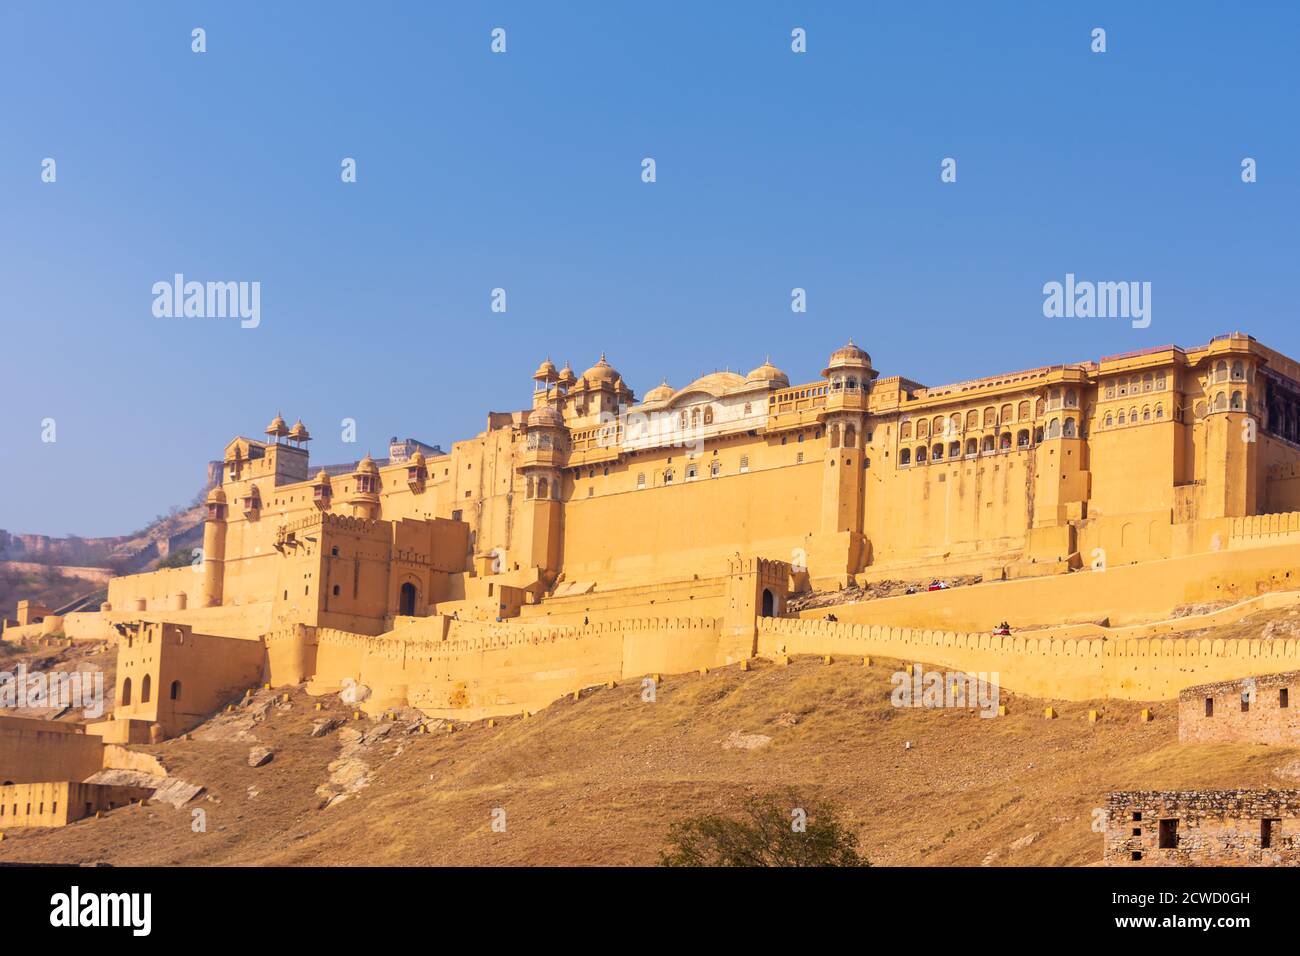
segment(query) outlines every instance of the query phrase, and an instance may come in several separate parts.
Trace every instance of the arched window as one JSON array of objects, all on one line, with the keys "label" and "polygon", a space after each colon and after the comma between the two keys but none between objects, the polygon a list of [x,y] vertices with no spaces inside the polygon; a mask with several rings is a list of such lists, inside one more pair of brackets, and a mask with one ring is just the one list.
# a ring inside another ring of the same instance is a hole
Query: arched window
[{"label": "arched window", "polygon": [[1073,408],[1078,407],[1078,394],[1076,389],[1071,388],[1066,391],[1065,398],[1065,403],[1066,407]]},{"label": "arched window", "polygon": [[1063,436],[1067,438],[1073,438],[1077,436],[1076,425],[1076,420],[1072,417],[1067,417],[1064,421]]},{"label": "arched window", "polygon": [[713,423],[714,419],[714,414],[712,406],[706,406],[704,413],[704,424],[709,425]]},{"label": "arched window", "polygon": [[1155,391],[1163,391],[1165,387],[1165,376],[1163,372],[1157,372],[1155,380]]},{"label": "arched window", "polygon": [[846,381],[846,386],[848,390],[857,390],[857,381],[855,377],[849,376]]},{"label": "arched window", "polygon": [[958,434],[962,431],[961,424],[961,416],[957,413],[953,413],[949,418],[949,435]]},{"label": "arched window", "polygon": [[534,496],[534,481],[531,476],[526,478],[526,499],[532,499]]},{"label": "arched window", "polygon": [[1156,420],[1163,419],[1164,415],[1163,408],[1162,404],[1157,404],[1155,408],[1155,416]]},{"label": "arched window", "polygon": [[174,701],[179,700],[181,696],[181,689],[182,685],[180,680],[174,680],[171,685],[170,690],[170,699]]},{"label": "arched window", "polygon": [[995,449],[995,440],[993,435],[985,435],[982,440],[981,445],[981,449],[982,453],[992,453]]},{"label": "arched window", "polygon": [[900,465],[909,465],[911,461],[911,453],[910,449],[904,448],[900,450],[899,459]]},{"label": "arched window", "polygon": [[1215,411],[1222,411],[1227,409],[1227,400],[1226,393],[1222,392],[1216,393],[1214,407]]},{"label": "arched window", "polygon": [[931,424],[932,428],[931,434],[935,437],[939,437],[943,432],[945,420],[943,416],[935,416],[933,419]]},{"label": "arched window", "polygon": [[637,490],[644,489],[646,485],[646,479],[644,473],[638,473],[637,478]]},{"label": "arched window", "polygon": [[978,453],[978,440],[974,438],[971,438],[967,440],[965,448],[965,454],[969,456],[974,455]]},{"label": "arched window", "polygon": [[1239,411],[1244,408],[1242,393],[1239,391],[1233,391],[1231,399],[1231,410]]},{"label": "arched window", "polygon": [[1112,380],[1107,383],[1105,390],[1105,399],[1113,399],[1116,393],[1114,380]]},{"label": "arched window", "polygon": [[1021,421],[1029,419],[1030,409],[1029,401],[1021,401],[1018,406],[1017,411],[1017,419]]},{"label": "arched window", "polygon": [[1149,406],[1144,406],[1142,410],[1142,421],[1146,422],[1151,420],[1151,410]]},{"label": "arched window", "polygon": [[968,430],[978,428],[979,426],[979,413],[975,410],[971,410],[967,412],[966,421],[966,427]]},{"label": "arched window", "polygon": [[996,411],[994,407],[989,407],[984,410],[983,417],[983,427],[988,428],[994,426],[996,422]]},{"label": "arched window", "polygon": [[921,446],[916,449],[915,461],[919,464],[925,462],[927,453],[925,446]]},{"label": "arched window", "polygon": [[132,681],[130,677],[126,677],[122,683],[122,693],[121,706],[129,706],[132,702]]},{"label": "arched window", "polygon": [[1026,429],[1021,429],[1017,434],[1017,447],[1022,449],[1028,447],[1030,443],[1030,432]]},{"label": "arched window", "polygon": [[958,441],[954,441],[949,443],[948,452],[948,458],[958,458],[961,454],[961,443]]},{"label": "arched window", "polygon": [[999,441],[999,449],[1004,451],[1009,450],[1012,446],[1012,437],[1010,431],[1001,433]]},{"label": "arched window", "polygon": [[1240,360],[1236,360],[1232,363],[1231,370],[1231,376],[1234,381],[1243,381],[1245,378],[1244,363]]},{"label": "arched window", "polygon": [[1126,413],[1124,409],[1120,409],[1118,416],[1118,423],[1121,427],[1126,424]]},{"label": "arched window", "polygon": [[1109,428],[1114,426],[1114,418],[1111,413],[1107,413],[1105,420],[1105,427]]},{"label": "arched window", "polygon": [[1228,367],[1226,361],[1220,360],[1216,363],[1214,379],[1216,381],[1223,381],[1227,380],[1228,374]]},{"label": "arched window", "polygon": [[663,474],[663,483],[666,485],[672,483],[674,478],[673,469],[667,469]]},{"label": "arched window", "polygon": [[142,678],[141,689],[141,703],[149,703],[151,698],[151,675],[147,674]]},{"label": "arched window", "polygon": [[854,425],[850,423],[845,425],[843,443],[845,448],[856,448],[856,430]]},{"label": "arched window", "polygon": [[697,407],[692,409],[691,408],[690,421],[692,427],[697,427],[699,423],[700,409]]},{"label": "arched window", "polygon": [[720,462],[715,461],[711,463],[710,470],[710,476],[715,477],[719,476],[721,469]]},{"label": "arched window", "polygon": [[1154,378],[1152,373],[1148,372],[1143,375],[1142,384],[1142,390],[1145,392],[1149,392],[1153,390],[1153,386]]},{"label": "arched window", "polygon": [[680,414],[680,420],[679,418],[681,428],[686,428],[688,423],[687,411],[682,410]]},{"label": "arched window", "polygon": [[924,420],[917,421],[916,437],[919,439],[928,437],[929,431],[928,421]]},{"label": "arched window", "polygon": [[1038,398],[1035,403],[1035,416],[1042,416],[1045,407],[1043,398]]},{"label": "arched window", "polygon": [[1034,440],[1035,444],[1041,443],[1043,439],[1043,430],[1040,426],[1034,429]]},{"label": "arched window", "polygon": [[1011,421],[1013,416],[1013,406],[1010,404],[1003,404],[1000,409],[999,418],[1000,422],[1005,423]]},{"label": "arched window", "polygon": [[942,443],[935,443],[931,451],[931,461],[938,461],[943,459],[944,455],[944,447]]},{"label": "arched window", "polygon": [[1049,439],[1059,438],[1061,432],[1059,419],[1053,418],[1048,424],[1046,436]]},{"label": "arched window", "polygon": [[537,480],[537,497],[541,499],[545,499],[549,498],[549,489],[548,478],[542,477]]},{"label": "arched window", "polygon": [[910,439],[912,436],[912,424],[910,420],[905,420],[900,425],[900,439]]},{"label": "arched window", "polygon": [[832,423],[829,430],[829,447],[833,449],[839,447],[840,441],[840,436],[839,425],[836,423]]}]

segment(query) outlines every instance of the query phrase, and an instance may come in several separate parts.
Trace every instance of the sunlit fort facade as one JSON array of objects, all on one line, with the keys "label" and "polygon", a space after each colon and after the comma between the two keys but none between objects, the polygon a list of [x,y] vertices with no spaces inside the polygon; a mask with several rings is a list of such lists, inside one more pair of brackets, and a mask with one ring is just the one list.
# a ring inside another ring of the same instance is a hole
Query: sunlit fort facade
[{"label": "sunlit fort facade", "polygon": [[[757,653],[763,617],[783,617],[791,593],[969,574],[988,583],[1080,577],[1073,572],[1217,554],[1242,545],[1245,523],[1300,510],[1300,365],[1244,334],[1234,332],[1193,348],[1170,346],[934,386],[878,373],[869,354],[852,342],[832,352],[818,375],[800,384],[768,361],[746,374],[715,370],[677,389],[663,382],[639,397],[604,356],[581,374],[544,360],[533,374],[530,408],[488,413],[484,430],[443,450],[416,442],[395,443],[387,458],[327,467],[309,465],[309,431],[276,415],[261,438],[235,437],[224,449],[221,482],[209,492],[202,559],[193,566],[113,579],[104,609],[57,625],[74,637],[113,629],[124,656],[118,679],[151,668],[152,700],[118,690],[115,733],[127,740],[151,723],[172,734],[190,725],[256,668],[231,642],[254,642],[264,656],[264,678],[330,692],[352,678],[376,689],[368,707],[407,705],[474,716],[537,706],[588,681],[727,663]],[[182,655],[212,679],[164,674]],[[170,625],[186,648],[155,655],[151,642],[167,644]],[[192,686],[175,701],[158,689]]]}]

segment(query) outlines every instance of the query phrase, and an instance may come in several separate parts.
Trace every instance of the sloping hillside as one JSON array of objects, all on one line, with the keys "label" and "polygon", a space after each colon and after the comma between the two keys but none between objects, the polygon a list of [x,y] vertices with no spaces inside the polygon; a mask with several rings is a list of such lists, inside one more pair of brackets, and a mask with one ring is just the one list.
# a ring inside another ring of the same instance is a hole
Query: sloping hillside
[{"label": "sloping hillside", "polygon": [[[1055,703],[1060,719],[1043,719],[1044,701],[1004,693],[1009,715],[987,720],[968,710],[904,710],[889,704],[896,662],[804,659],[782,666],[759,661],[747,673],[734,666],[701,675],[666,676],[651,703],[634,682],[559,702],[529,718],[461,726],[453,733],[434,720],[427,735],[412,731],[419,721],[354,721],[338,698],[323,699],[323,711],[299,688],[286,704],[263,692],[233,715],[220,715],[187,739],[148,748],[176,775],[209,791],[181,810],[155,804],[125,809],[57,831],[11,831],[0,845],[0,860],[130,864],[654,864],[669,822],[684,816],[739,807],[753,794],[786,787],[840,804],[872,863],[912,865],[1094,865],[1100,858],[1102,836],[1091,827],[1109,789],[1295,784],[1273,770],[1300,766],[1295,749],[1242,746],[1179,747],[1172,703],[1155,704],[1156,722],[1138,723],[1139,704]],[[247,754],[257,744],[276,750],[270,764],[249,768]],[[313,720],[337,716],[345,723],[325,736],[310,737]],[[192,832],[193,809],[205,810],[207,832]],[[505,810],[506,832],[492,830],[493,811]],[[1090,706],[1105,711],[1100,724],[1086,721]]]}]

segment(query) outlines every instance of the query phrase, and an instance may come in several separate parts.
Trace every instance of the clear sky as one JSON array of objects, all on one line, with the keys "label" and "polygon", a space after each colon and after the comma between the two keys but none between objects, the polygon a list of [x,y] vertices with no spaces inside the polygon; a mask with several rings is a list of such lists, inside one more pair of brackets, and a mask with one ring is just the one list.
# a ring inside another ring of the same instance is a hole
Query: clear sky
[{"label": "clear sky", "polygon": [[[816,378],[828,353],[852,336],[881,370],[933,384],[1165,344],[1192,345],[1234,328],[1300,356],[1295,287],[1300,186],[1300,5],[1292,3],[543,3],[5,2],[0,8],[0,526],[14,532],[124,534],[193,494],[229,437],[259,434],[275,412],[307,422],[319,464],[384,454],[391,434],[447,445],[482,430],[487,411],[527,407],[533,370],[546,355],[581,372],[604,351],[637,392],[725,367],[744,372],[769,356],[797,382]],[[152,285],[181,272],[190,280],[261,282],[261,325],[246,330],[235,320],[154,317]],[[1152,322],[1043,317],[1043,284],[1066,277],[1152,283]],[[357,420],[357,445],[341,442],[341,419]],[[807,313],[791,313],[792,288],[807,289]],[[943,158],[957,159],[957,182],[939,181]],[[340,181],[344,156],[357,160],[357,183]],[[1257,160],[1258,182],[1242,183],[1242,158]],[[807,29],[807,53],[791,52],[793,28]],[[207,53],[192,53],[192,28],[206,29]],[[494,27],[506,29],[507,53],[490,51]],[[1106,53],[1091,52],[1093,27],[1106,29]],[[656,160],[657,182],[641,182],[643,158]],[[495,287],[506,289],[507,312],[489,309]],[[56,182],[42,182],[43,159],[56,160]],[[56,441],[43,441],[43,420],[54,419]]]}]

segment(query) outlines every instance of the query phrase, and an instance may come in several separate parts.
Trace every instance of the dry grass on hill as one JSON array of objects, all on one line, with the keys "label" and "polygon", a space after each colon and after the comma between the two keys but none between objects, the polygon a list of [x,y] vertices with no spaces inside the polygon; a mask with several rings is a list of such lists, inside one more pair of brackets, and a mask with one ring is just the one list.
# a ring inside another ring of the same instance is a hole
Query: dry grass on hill
[{"label": "dry grass on hill", "polygon": [[[1297,757],[1296,749],[1230,745],[1178,747],[1172,702],[1154,705],[1157,721],[1140,725],[1138,703],[1055,703],[1004,693],[1010,714],[983,720],[973,710],[902,710],[890,706],[891,676],[898,662],[797,658],[787,667],[760,661],[748,673],[736,666],[701,675],[666,676],[653,703],[643,702],[636,682],[563,700],[528,718],[405,733],[407,725],[355,720],[335,697],[321,699],[323,711],[300,688],[281,706],[259,693],[254,706],[210,721],[193,739],[144,748],[158,755],[176,777],[207,786],[208,794],[179,810],[164,805],[133,806],[59,830],[10,830],[0,845],[0,861],[208,865],[352,864],[471,865],[655,864],[670,820],[741,807],[751,794],[792,787],[800,793],[838,803],[873,865],[1095,865],[1102,836],[1091,828],[1108,790],[1287,785],[1272,773]],[[318,790],[333,770],[340,785],[369,774],[369,785],[328,808]],[[310,726],[324,715],[345,719],[342,729],[313,739]],[[247,767],[248,750],[259,743],[276,750],[272,763]],[[206,833],[191,832],[192,809],[205,809]],[[492,811],[506,810],[506,832],[492,832]],[[1042,709],[1051,703],[1061,718],[1046,721]],[[1098,706],[1104,719],[1087,722],[1087,710]]]}]

